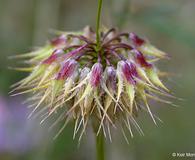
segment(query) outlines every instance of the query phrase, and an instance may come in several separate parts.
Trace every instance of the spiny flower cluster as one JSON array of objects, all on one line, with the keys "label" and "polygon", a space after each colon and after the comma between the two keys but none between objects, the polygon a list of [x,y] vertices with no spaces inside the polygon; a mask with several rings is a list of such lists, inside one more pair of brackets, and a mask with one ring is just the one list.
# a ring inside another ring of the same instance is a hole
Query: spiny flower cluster
[{"label": "spiny flower cluster", "polygon": [[133,137],[131,126],[132,124],[142,135],[143,133],[136,121],[135,118],[141,108],[148,112],[156,125],[156,118],[151,111],[147,101],[148,98],[167,103],[172,103],[159,98],[159,96],[169,96],[168,91],[159,78],[157,69],[153,63],[160,59],[168,58],[167,54],[159,50],[147,41],[133,33],[119,33],[116,29],[102,30],[99,44],[97,44],[95,32],[91,28],[87,27],[81,32],[74,32],[70,33],[62,32],[60,36],[52,40],[43,47],[33,52],[21,55],[15,56],[15,58],[22,58],[31,66],[26,68],[15,68],[18,70],[32,72],[29,76],[14,85],[13,95],[22,94],[32,92],[33,96],[26,101],[31,102],[30,106],[34,108],[30,116],[34,113],[44,116],[43,121],[49,117],[56,114],[58,117],[55,123],[64,120],[65,126],[68,122],[73,120],[75,123],[74,136],[79,132],[81,137],[85,131],[90,121],[94,127],[97,134],[102,130],[105,136],[109,135],[111,140],[111,129],[120,127],[124,134],[124,127],[129,130]]}]

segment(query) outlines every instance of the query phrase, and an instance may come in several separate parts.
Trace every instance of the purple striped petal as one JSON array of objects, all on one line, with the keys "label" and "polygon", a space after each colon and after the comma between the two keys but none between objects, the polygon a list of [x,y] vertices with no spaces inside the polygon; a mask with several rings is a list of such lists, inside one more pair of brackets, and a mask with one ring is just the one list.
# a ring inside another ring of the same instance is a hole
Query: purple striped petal
[{"label": "purple striped petal", "polygon": [[138,77],[138,75],[135,64],[134,64],[131,62],[123,61],[122,64],[122,71],[125,78],[130,84],[134,84],[135,86],[136,82],[135,77]]},{"label": "purple striped petal", "polygon": [[99,63],[95,63],[92,68],[91,73],[91,75],[90,82],[93,87],[97,87],[100,83],[102,77],[103,69],[102,65]]},{"label": "purple striped petal", "polygon": [[77,62],[74,60],[70,59],[68,60],[63,64],[61,69],[57,75],[56,79],[58,80],[62,80],[66,79],[71,76],[72,76],[75,71],[77,66]]}]

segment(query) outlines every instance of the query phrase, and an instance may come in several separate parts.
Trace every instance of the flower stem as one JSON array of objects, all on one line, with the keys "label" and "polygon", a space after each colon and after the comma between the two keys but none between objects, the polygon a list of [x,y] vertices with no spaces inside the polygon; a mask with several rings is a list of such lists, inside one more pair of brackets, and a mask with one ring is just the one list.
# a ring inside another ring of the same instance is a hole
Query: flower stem
[{"label": "flower stem", "polygon": [[100,132],[96,137],[96,153],[97,159],[95,160],[105,160],[104,157],[104,136],[102,132]]},{"label": "flower stem", "polygon": [[98,0],[98,9],[97,14],[96,29],[96,38],[97,48],[99,51],[100,47],[100,35],[99,31],[100,25],[100,19],[101,15],[102,3],[103,0]]}]

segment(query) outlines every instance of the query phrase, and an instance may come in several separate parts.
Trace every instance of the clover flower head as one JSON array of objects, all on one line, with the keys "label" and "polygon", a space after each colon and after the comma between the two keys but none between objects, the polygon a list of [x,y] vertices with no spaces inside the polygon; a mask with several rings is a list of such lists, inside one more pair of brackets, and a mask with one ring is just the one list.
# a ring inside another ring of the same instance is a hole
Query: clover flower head
[{"label": "clover flower head", "polygon": [[26,54],[15,56],[15,58],[24,60],[29,63],[30,67],[22,68],[14,68],[17,70],[30,72],[29,76],[14,85],[13,95],[25,94],[30,92],[34,95],[27,100],[33,108],[32,112],[29,116],[40,114],[44,116],[42,123],[49,117],[57,115],[58,117],[54,124],[60,121],[64,121],[65,126],[69,121],[74,121],[75,125],[74,133],[74,137],[79,133],[81,138],[91,121],[97,135],[101,131],[111,139],[111,130],[117,128],[121,128],[122,132],[127,128],[133,137],[131,126],[134,126],[142,135],[143,132],[136,121],[136,119],[141,109],[146,110],[149,114],[156,125],[156,118],[151,111],[147,99],[151,99],[171,104],[171,102],[164,100],[158,96],[170,96],[169,91],[162,82],[159,77],[159,72],[154,64],[157,60],[169,58],[167,54],[154,47],[150,42],[145,40],[134,33],[121,33],[114,29],[102,29],[100,36],[100,45],[96,41],[96,34],[90,27],[86,27],[83,31],[77,32],[61,32],[61,35],[51,41],[44,46],[32,52]]}]

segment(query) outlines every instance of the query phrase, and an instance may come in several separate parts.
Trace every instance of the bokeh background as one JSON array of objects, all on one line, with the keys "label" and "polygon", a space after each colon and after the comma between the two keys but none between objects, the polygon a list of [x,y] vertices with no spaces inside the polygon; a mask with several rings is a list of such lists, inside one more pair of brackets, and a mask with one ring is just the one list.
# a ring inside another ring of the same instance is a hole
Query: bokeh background
[{"label": "bokeh background", "polygon": [[[162,119],[164,123],[158,123],[158,127],[155,126],[147,114],[141,114],[138,120],[145,133],[145,136],[139,136],[136,132],[134,138],[130,138],[130,143],[128,146],[121,134],[116,133],[112,143],[108,142],[106,151],[108,160],[156,160],[173,159],[172,153],[182,153],[188,152],[195,153],[195,58],[195,0],[104,0],[102,23],[110,28],[116,26],[121,30],[135,32],[149,39],[155,45],[170,54],[172,60],[166,61],[162,61],[159,65],[163,71],[174,73],[164,79],[164,80],[177,97],[183,98],[183,100],[173,100],[180,107],[175,107],[163,104],[154,104],[154,112]],[[27,121],[28,109],[21,103],[26,97],[9,97],[10,85],[24,77],[25,73],[16,72],[8,69],[9,66],[14,66],[21,65],[13,60],[6,58],[11,55],[27,52],[34,46],[43,45],[51,36],[49,32],[51,29],[68,30],[79,30],[88,25],[95,26],[95,21],[97,4],[97,0],[0,0],[0,160],[94,160],[95,151],[94,144],[93,135],[90,133],[84,137],[80,144],[75,140],[72,140],[72,130],[73,126],[70,124],[59,137],[56,141],[52,140],[53,134],[47,130],[48,126],[40,126],[38,120]]]}]

